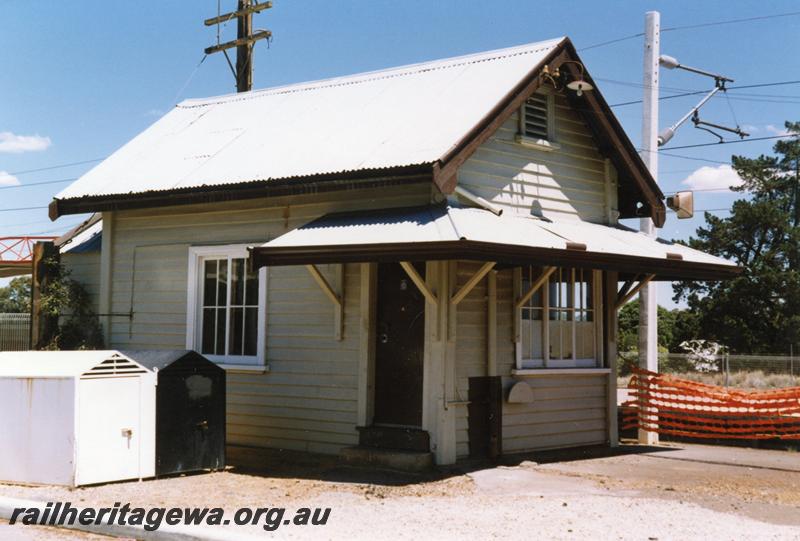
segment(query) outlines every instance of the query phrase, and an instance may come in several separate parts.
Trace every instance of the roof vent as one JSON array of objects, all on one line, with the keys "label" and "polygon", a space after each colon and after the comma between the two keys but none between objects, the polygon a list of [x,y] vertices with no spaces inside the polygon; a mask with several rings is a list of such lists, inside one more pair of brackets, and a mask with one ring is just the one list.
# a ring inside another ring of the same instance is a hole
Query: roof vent
[{"label": "roof vent", "polygon": [[126,358],[122,357],[114,356],[102,362],[83,374],[82,377],[87,378],[92,378],[145,373],[147,372],[142,367]]},{"label": "roof vent", "polygon": [[539,94],[534,94],[526,100],[524,107],[524,112],[523,135],[535,139],[549,139],[548,122],[548,99],[547,95]]}]

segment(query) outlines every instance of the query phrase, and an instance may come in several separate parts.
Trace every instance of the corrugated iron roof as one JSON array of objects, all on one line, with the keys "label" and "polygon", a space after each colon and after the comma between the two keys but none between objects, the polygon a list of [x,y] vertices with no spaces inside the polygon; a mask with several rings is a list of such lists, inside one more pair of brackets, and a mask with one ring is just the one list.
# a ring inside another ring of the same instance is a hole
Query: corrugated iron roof
[{"label": "corrugated iron roof", "polygon": [[439,246],[443,243],[465,241],[499,247],[575,252],[574,245],[585,245],[586,260],[590,262],[592,257],[615,256],[665,263],[677,271],[684,264],[698,264],[716,267],[725,272],[736,272],[737,267],[733,262],[665,240],[651,238],[642,233],[620,226],[611,226],[578,221],[553,221],[532,216],[506,215],[497,216],[487,210],[443,205],[378,211],[331,214],[324,216],[255,248],[256,255],[288,249],[306,250],[310,254],[325,250],[334,253],[348,246],[360,247],[409,245],[412,249],[425,250],[425,245]]},{"label": "corrugated iron roof", "polygon": [[195,188],[367,170],[375,170],[434,163],[480,122],[505,95],[543,61],[565,38],[560,38],[511,48],[366,73],[206,99],[186,100],[55,197],[59,200]]}]

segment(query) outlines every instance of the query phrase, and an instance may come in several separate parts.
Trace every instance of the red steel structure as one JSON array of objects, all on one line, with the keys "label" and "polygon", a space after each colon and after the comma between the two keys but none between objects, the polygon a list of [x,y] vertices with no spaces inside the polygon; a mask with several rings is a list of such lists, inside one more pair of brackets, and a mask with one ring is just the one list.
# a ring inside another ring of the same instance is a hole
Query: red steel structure
[{"label": "red steel structure", "polygon": [[47,236],[10,236],[8,237],[0,237],[0,277],[4,277],[28,274],[30,274],[33,255],[33,249],[36,242],[45,241],[53,241],[57,237]]}]

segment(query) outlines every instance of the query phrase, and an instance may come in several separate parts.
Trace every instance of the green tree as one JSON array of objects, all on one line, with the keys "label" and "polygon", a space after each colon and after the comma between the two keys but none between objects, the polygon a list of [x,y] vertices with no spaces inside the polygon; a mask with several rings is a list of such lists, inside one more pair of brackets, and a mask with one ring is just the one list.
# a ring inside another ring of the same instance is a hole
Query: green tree
[{"label": "green tree", "polygon": [[[618,317],[618,350],[622,352],[638,351],[639,302],[635,300],[628,303],[620,309]],[[658,346],[660,351],[673,351],[675,326],[681,315],[681,310],[670,310],[658,305],[657,317],[658,321]]]},{"label": "green tree", "polygon": [[29,276],[14,277],[7,286],[0,288],[0,313],[30,313],[31,307],[31,281]]},{"label": "green tree", "polygon": [[57,350],[101,349],[103,345],[102,331],[97,316],[93,310],[90,296],[82,284],[70,277],[70,273],[57,258],[44,260],[48,279],[41,292],[41,311],[43,316],[53,318],[57,323],[53,336],[46,337],[46,342],[37,346],[42,349]]},{"label": "green tree", "polygon": [[[724,218],[705,213],[706,223],[687,244],[692,247],[732,260],[743,268],[743,274],[731,280],[712,282],[681,282],[674,286],[675,299],[686,299],[691,311],[696,314],[696,338],[713,340],[728,346],[733,353],[787,353],[791,344],[797,350],[800,334],[800,140],[796,137],[779,140],[773,147],[775,155],[752,158],[732,156],[732,165],[744,182],[735,191],[751,194],[749,198],[734,201],[731,214]],[[800,134],[800,122],[786,122],[786,129],[792,134]]]}]

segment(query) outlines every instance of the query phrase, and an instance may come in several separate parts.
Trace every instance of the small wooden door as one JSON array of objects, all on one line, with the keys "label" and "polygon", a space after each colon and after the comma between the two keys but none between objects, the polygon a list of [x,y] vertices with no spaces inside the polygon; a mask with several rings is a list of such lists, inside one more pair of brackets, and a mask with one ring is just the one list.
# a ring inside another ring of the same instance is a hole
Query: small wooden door
[{"label": "small wooden door", "polygon": [[[378,265],[376,321],[374,424],[414,427],[420,427],[422,423],[422,400],[425,299],[403,269],[398,263],[383,263]],[[414,265],[424,276],[424,265]]]}]

